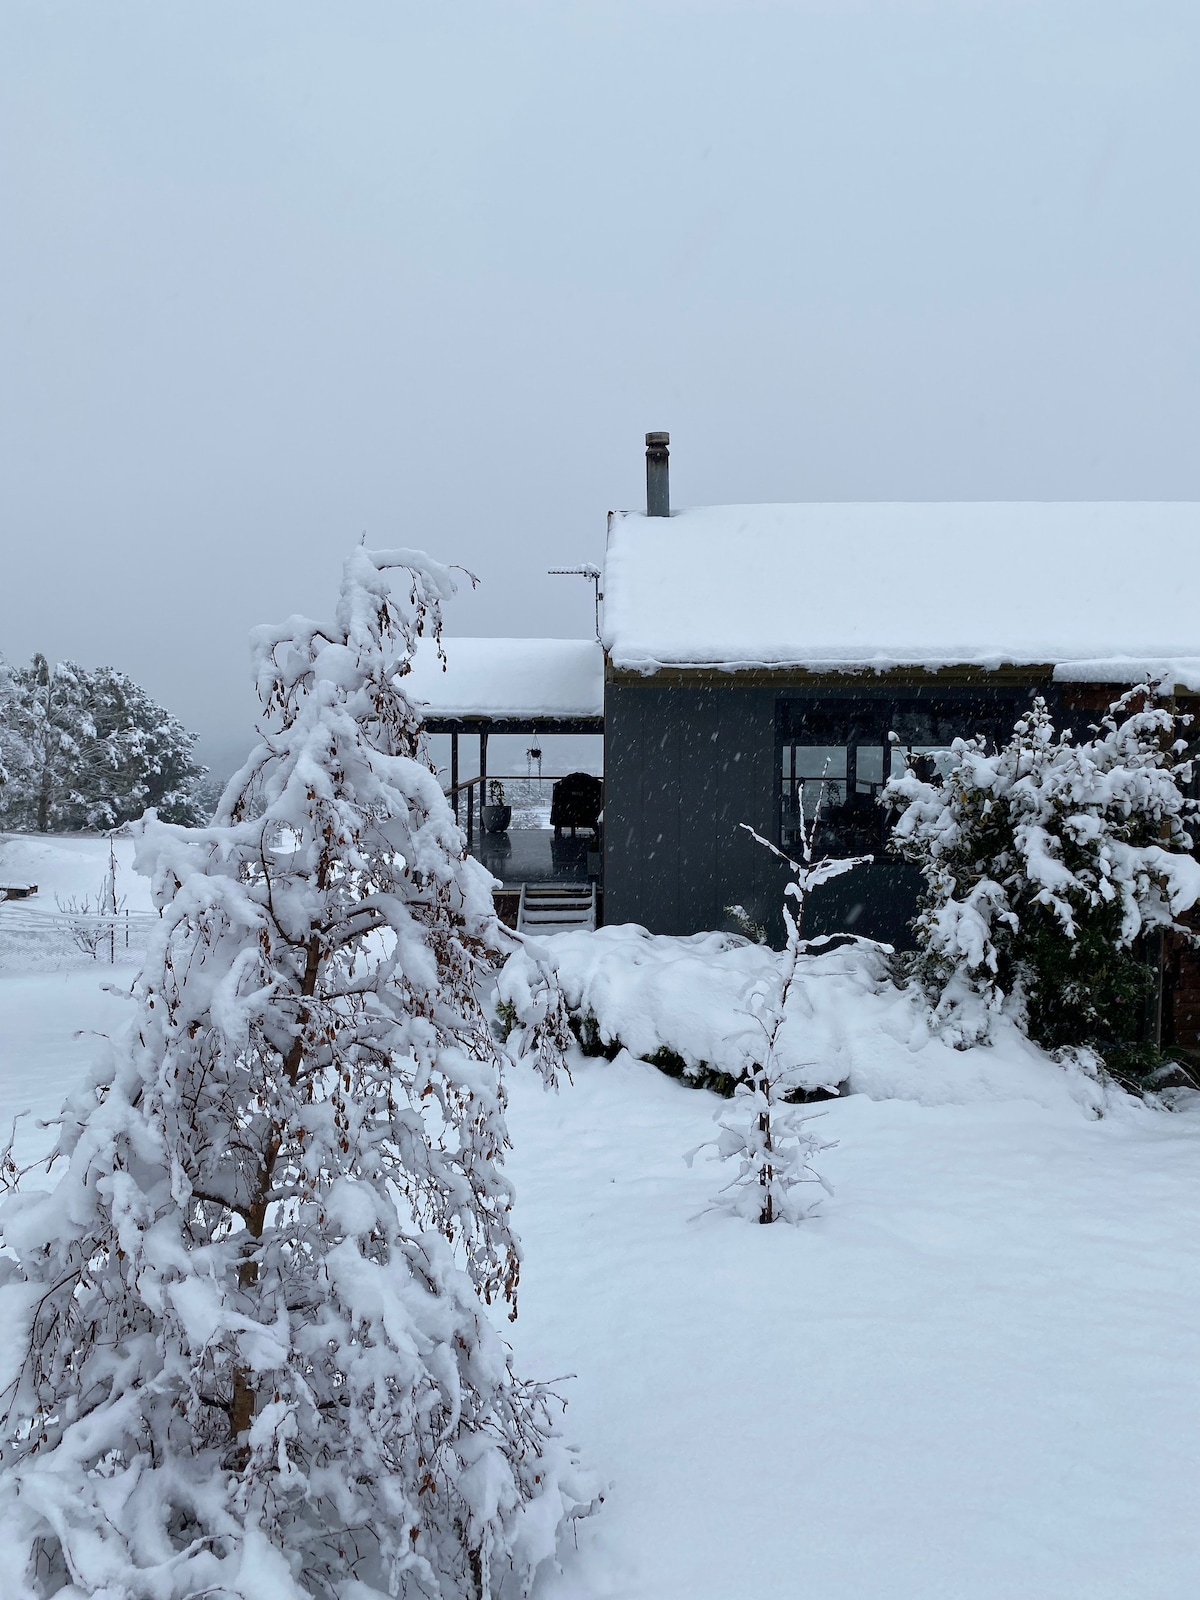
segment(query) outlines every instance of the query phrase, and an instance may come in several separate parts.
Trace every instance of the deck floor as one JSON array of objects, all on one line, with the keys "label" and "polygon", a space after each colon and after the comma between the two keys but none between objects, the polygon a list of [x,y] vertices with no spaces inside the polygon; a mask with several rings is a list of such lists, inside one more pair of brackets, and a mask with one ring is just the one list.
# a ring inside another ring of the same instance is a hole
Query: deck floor
[{"label": "deck floor", "polygon": [[502,835],[476,835],[469,852],[480,860],[505,887],[519,888],[522,883],[588,883],[588,850],[595,850],[594,836],[583,831],[573,838],[569,833],[556,838],[553,830],[548,828],[514,828]]}]

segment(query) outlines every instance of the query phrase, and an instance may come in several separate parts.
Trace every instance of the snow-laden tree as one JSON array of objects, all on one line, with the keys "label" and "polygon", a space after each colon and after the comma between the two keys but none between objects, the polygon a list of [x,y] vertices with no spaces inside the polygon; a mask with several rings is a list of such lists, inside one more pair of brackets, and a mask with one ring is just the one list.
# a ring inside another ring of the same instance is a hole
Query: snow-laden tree
[{"label": "snow-laden tree", "polygon": [[20,745],[22,758],[20,777],[8,783],[0,797],[3,808],[0,823],[11,829],[48,831],[69,825],[60,821],[60,800],[67,796],[70,815],[77,813],[78,784],[86,782],[97,750],[96,726],[90,714],[87,673],[69,661],[51,668],[45,656],[36,653],[29,666],[13,670],[3,709],[7,737]]},{"label": "snow-laden tree", "polygon": [[1039,698],[1004,747],[991,753],[980,739],[958,739],[952,746],[953,765],[940,781],[925,781],[909,767],[889,783],[882,801],[899,809],[892,847],[921,868],[927,886],[916,922],[917,970],[947,1036],[964,1045],[986,1038],[994,1015],[1006,1008],[1046,1047],[1087,1047],[1120,1064],[1132,1062],[1152,969],[1140,942],[1144,934],[1181,926],[1177,919],[1200,899],[1200,866],[1190,853],[1197,805],[1185,795],[1191,772],[1177,718],[1143,685],[1122,696],[1085,740],[1056,732],[1044,701]]},{"label": "snow-laden tree", "polygon": [[4,815],[9,799],[27,779],[33,756],[18,721],[16,709],[16,685],[13,672],[5,658],[0,654],[0,819]]},{"label": "snow-laden tree", "polygon": [[591,1508],[572,1454],[557,1435],[559,1403],[543,1386],[520,1381],[484,1306],[515,1307],[519,1257],[511,1226],[501,1061],[476,992],[500,939],[486,872],[468,858],[402,685],[418,634],[437,636],[451,575],[419,553],[356,551],[347,563],[334,624],[297,619],[255,635],[263,741],[228,787],[211,826],[193,831],[148,818],[140,828],[139,865],[152,876],[162,924],[135,991],[137,1025],[63,1112],[48,1192],[12,1185],[0,1211],[5,1423],[0,1471],[0,1595],[152,1600],[498,1596],[524,1594],[566,1520]]},{"label": "snow-laden tree", "polygon": [[110,667],[87,669],[67,660],[52,667],[43,655],[35,655],[29,666],[12,671],[7,691],[0,699],[0,743],[11,741],[21,758],[0,793],[0,826],[39,831],[104,830],[138,817],[153,806],[163,820],[188,824],[199,820],[192,793],[203,772],[191,755],[197,738],[126,675]]},{"label": "snow-laden tree", "polygon": [[196,791],[205,771],[194,759],[196,736],[127,675],[107,666],[89,672],[92,714],[104,759],[93,756],[93,787],[82,795],[89,827],[111,827],[140,816],[145,809],[152,807],[163,821],[191,825],[204,820],[196,802]]},{"label": "snow-laden tree", "polygon": [[817,1114],[803,1111],[794,1098],[801,1085],[800,1054],[781,1047],[784,1030],[802,1025],[804,958],[829,944],[828,938],[804,939],[802,929],[806,900],[814,889],[872,860],[868,858],[813,858],[820,807],[810,823],[806,823],[800,798],[800,861],[788,856],[744,823],[741,828],[789,867],[792,875],[784,890],[785,947],[769,976],[747,995],[747,1012],[762,1036],[745,1076],[735,1086],[732,1101],[716,1113],[718,1136],[687,1154],[689,1166],[700,1149],[713,1149],[716,1159],[736,1164],[736,1172],[713,1202],[717,1207],[765,1225],[781,1219],[795,1223],[812,1214],[821,1200],[811,1201],[812,1185],[833,1192],[812,1164],[814,1158],[837,1141],[823,1141],[807,1127]]}]

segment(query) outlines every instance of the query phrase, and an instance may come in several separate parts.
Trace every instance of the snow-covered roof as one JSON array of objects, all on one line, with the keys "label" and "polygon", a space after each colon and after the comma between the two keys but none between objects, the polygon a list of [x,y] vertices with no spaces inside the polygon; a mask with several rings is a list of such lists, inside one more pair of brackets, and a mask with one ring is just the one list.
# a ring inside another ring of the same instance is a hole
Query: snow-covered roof
[{"label": "snow-covered roof", "polygon": [[1052,664],[1061,680],[1133,683],[1147,674],[1200,690],[1200,502],[982,502],[978,503],[848,503],[730,506],[685,510],[662,519],[625,511],[611,514],[605,571],[603,640],[615,668],[651,672],[663,666],[715,666],[729,670],[789,666],[824,672],[926,667]]},{"label": "snow-covered roof", "polygon": [[443,639],[447,663],[445,672],[433,649],[419,648],[405,686],[414,699],[425,704],[427,718],[554,719],[599,718],[603,713],[603,658],[600,644],[594,640],[531,638],[455,638]]}]

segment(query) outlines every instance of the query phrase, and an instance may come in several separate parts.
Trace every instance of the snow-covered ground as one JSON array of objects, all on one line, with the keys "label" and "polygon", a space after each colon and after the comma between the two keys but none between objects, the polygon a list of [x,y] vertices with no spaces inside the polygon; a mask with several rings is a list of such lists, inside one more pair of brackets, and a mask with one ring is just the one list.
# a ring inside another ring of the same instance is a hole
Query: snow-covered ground
[{"label": "snow-covered ground", "polygon": [[[55,911],[57,899],[88,897],[94,901],[108,866],[108,840],[91,835],[36,835],[0,834],[0,884],[37,884],[37,899],[27,903]],[[133,870],[134,842],[132,837],[118,834],[113,841],[117,862],[117,897],[126,897],[131,910],[143,913],[153,909],[149,882]]]},{"label": "snow-covered ground", "polygon": [[[52,1115],[95,1055],[99,1036],[120,1027],[125,1012],[121,1001],[111,990],[128,989],[137,968],[137,920],[133,921],[132,946],[127,955],[123,936],[116,941],[117,965],[91,957],[77,947],[58,905],[72,899],[94,905],[108,864],[107,842],[93,837],[0,835],[0,884],[37,884],[36,897],[0,904],[0,1124],[5,1130],[16,1113],[29,1108],[37,1118]],[[131,913],[146,915],[152,908],[148,881],[133,872],[133,839],[120,837],[116,839],[118,901],[124,896]],[[48,1145],[48,1136],[27,1119],[18,1128],[17,1154],[30,1156]]]},{"label": "snow-covered ground", "polygon": [[[514,1342],[521,1371],[565,1378],[570,1433],[610,1486],[602,1515],[582,1527],[563,1576],[545,1575],[538,1600],[1188,1600],[1200,1591],[1200,1545],[1194,1505],[1200,1462],[1200,1115],[1155,1111],[1112,1096],[1102,1117],[1064,1072],[1019,1045],[940,1056],[900,1027],[895,999],[878,1031],[874,1079],[863,1065],[872,1048],[864,994],[847,1035],[853,1078],[869,1090],[823,1106],[822,1136],[840,1141],[818,1161],[837,1191],[820,1216],[799,1226],[758,1227],[703,1209],[724,1176],[701,1158],[689,1170],[682,1155],[709,1136],[717,1101],[632,1058],[574,1060],[572,1082],[547,1095],[523,1068],[511,1079],[512,1172],[526,1257]],[[101,984],[127,985],[132,972],[64,951],[43,962],[7,937],[0,909],[0,1114],[51,1114],[123,1007]],[[0,881],[44,880],[61,894],[93,894],[104,869],[100,842],[40,839],[0,845]],[[145,897],[130,873],[121,888]]]},{"label": "snow-covered ground", "polygon": [[548,1101],[525,1079],[513,1085],[514,1174],[527,1261],[516,1344],[525,1369],[579,1374],[569,1387],[573,1433],[613,1483],[604,1515],[580,1533],[581,1556],[545,1595],[657,1600],[808,1597],[812,1600],[1183,1600],[1200,1592],[1200,1545],[1193,1504],[1200,1459],[1200,1120],[1133,1110],[1092,1120],[1064,1096],[1056,1110],[1023,1098],[939,1107],[855,1095],[831,1105],[820,1131],[841,1141],[819,1161],[837,1192],[819,1220],[762,1228],[701,1211],[718,1177],[700,1161],[689,1172],[679,1155],[707,1134],[713,1099],[627,1057],[576,1064],[574,1085]]}]

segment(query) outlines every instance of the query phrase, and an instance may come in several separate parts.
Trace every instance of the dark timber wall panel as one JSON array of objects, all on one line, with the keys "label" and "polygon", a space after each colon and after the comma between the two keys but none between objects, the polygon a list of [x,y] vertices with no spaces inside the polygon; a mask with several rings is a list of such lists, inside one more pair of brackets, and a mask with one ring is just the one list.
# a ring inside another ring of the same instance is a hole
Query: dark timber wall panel
[{"label": "dark timber wall panel", "polygon": [[644,685],[610,684],[606,688],[605,921],[641,923],[655,932],[678,934],[731,926],[725,907],[741,902],[754,919],[773,924],[785,876],[782,868],[738,826],[744,821],[769,838],[775,835],[775,704],[778,692],[771,688],[656,687],[650,679]]},{"label": "dark timber wall panel", "polygon": [[607,690],[604,756],[605,784],[604,855],[605,922],[636,920],[641,907],[637,886],[642,872],[643,806],[641,779],[644,765],[643,742],[643,703],[636,697],[614,690]]}]

